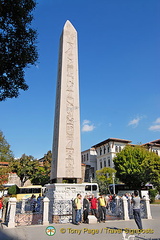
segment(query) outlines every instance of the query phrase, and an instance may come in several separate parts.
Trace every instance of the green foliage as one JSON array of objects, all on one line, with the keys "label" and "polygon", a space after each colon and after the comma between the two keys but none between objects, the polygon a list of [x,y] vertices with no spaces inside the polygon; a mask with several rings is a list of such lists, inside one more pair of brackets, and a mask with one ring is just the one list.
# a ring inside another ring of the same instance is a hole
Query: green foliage
[{"label": "green foliage", "polygon": [[0,167],[0,189],[4,189],[3,184],[6,183],[7,183],[8,179],[8,174],[10,171],[9,167]]},{"label": "green foliage", "polygon": [[0,131],[0,162],[9,162],[13,160],[13,154],[11,150],[10,151],[10,146],[7,142],[4,136],[2,131]]},{"label": "green foliage", "polygon": [[44,185],[48,183],[49,183],[50,179],[51,165],[52,158],[52,154],[51,151],[48,151],[47,154],[44,155],[43,160],[43,166],[39,166],[37,170],[33,175],[31,180],[33,184],[39,184],[43,186]]},{"label": "green foliage", "polygon": [[153,187],[156,187],[159,192],[160,190],[160,157],[156,154],[152,152],[149,152],[149,155],[146,157],[145,162],[144,160],[142,166],[145,170],[145,173],[147,177],[148,182],[149,182],[155,186]]},{"label": "green foliage", "polygon": [[0,40],[1,44],[0,51],[0,87],[0,101],[10,98],[17,97],[19,94],[19,89],[26,90],[29,88],[25,81],[24,76],[24,69],[29,66],[35,64],[36,60],[37,62],[38,55],[35,44],[36,43],[37,33],[30,26],[33,19],[32,11],[36,6],[36,0],[0,0],[0,10],[1,14],[0,23]]},{"label": "green foliage", "polygon": [[32,178],[36,171],[37,172],[39,165],[37,160],[32,157],[34,156],[28,156],[24,154],[23,154],[21,158],[17,159],[15,159],[11,164],[10,162],[10,166],[12,170],[12,172],[15,172],[19,177],[21,181],[21,186],[24,186],[24,184],[28,179],[32,179]]},{"label": "green foliage", "polygon": [[155,187],[159,184],[160,176],[160,158],[154,153],[150,152],[143,147],[139,146],[126,146],[114,159],[115,168],[117,172],[117,176],[120,180],[121,181],[131,187],[135,187],[139,189],[148,182],[152,183]]},{"label": "green foliage", "polygon": [[[13,159],[13,154],[11,150],[10,151],[10,146],[6,140],[4,136],[2,131],[0,131],[0,162],[11,162]],[[8,180],[8,173],[10,172],[10,168],[7,166],[3,166],[1,167],[0,168],[0,189],[3,189],[3,184],[7,182]]]},{"label": "green foliage", "polygon": [[18,189],[17,185],[12,185],[14,186],[9,187],[8,192],[9,195],[16,195],[16,194],[18,190]]},{"label": "green foliage", "polygon": [[113,182],[113,177],[112,179],[113,173],[114,175],[116,171],[114,169],[106,167],[102,168],[101,170],[97,170],[96,173],[96,182],[98,183],[101,195],[102,194],[107,194],[108,192],[108,188],[109,184],[112,184]]},{"label": "green foliage", "polygon": [[155,196],[156,196],[158,192],[157,189],[150,189],[149,191],[149,195],[151,202],[151,203],[155,202]]}]

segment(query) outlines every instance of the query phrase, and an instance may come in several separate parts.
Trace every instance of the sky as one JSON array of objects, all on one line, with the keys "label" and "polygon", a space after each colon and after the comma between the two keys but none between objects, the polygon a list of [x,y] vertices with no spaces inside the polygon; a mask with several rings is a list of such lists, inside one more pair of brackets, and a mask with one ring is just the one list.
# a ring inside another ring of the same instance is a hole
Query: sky
[{"label": "sky", "polygon": [[133,144],[146,143],[160,138],[160,0],[154,0],[66,0],[38,0],[38,5],[34,12],[34,20],[31,26],[38,31],[37,46],[39,57],[37,64],[26,69],[25,79],[29,87],[29,91],[21,91],[19,97],[0,102],[0,128],[11,148],[15,157],[19,158],[22,154],[31,155],[36,158],[41,158],[52,148],[57,71],[58,59],[59,39],[64,25],[67,20],[71,22],[78,32],[78,52],[80,96],[81,136],[81,150],[83,151],[88,149],[92,146],[109,138],[117,138],[131,140]]}]

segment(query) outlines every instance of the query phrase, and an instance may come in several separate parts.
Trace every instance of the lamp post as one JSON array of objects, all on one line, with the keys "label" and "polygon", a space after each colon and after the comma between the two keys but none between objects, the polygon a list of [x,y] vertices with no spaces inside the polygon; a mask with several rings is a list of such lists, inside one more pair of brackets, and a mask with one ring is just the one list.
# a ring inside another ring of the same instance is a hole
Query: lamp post
[{"label": "lamp post", "polygon": [[91,195],[92,193],[92,179],[93,181],[92,176],[90,176],[91,188]]},{"label": "lamp post", "polygon": [[113,194],[115,194],[115,180],[114,182],[115,178],[115,173],[112,173],[113,186]]}]

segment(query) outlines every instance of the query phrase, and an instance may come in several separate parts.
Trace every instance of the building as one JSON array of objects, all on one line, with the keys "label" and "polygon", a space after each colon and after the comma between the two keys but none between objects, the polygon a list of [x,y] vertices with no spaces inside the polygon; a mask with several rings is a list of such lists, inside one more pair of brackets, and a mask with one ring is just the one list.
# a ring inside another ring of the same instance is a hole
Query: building
[{"label": "building", "polygon": [[[107,167],[114,168],[114,164],[113,160],[116,156],[116,154],[122,150],[127,144],[131,145],[131,141],[129,140],[114,138],[109,138],[105,140],[91,147],[91,148],[87,150],[82,152],[81,155],[82,164],[86,164],[85,165],[84,181],[89,182],[91,181],[91,179],[95,178],[95,174],[96,170],[99,170],[105,167]],[[143,144],[140,146],[145,146],[148,150],[149,151],[155,152],[156,154],[160,156],[160,139],[154,141]]]},{"label": "building", "polygon": [[91,147],[94,147],[96,151],[97,155],[97,170],[99,170],[105,167],[115,168],[114,167],[113,159],[117,155],[115,154],[119,152],[128,144],[132,142],[129,140],[120,139],[114,138],[108,138],[108,139],[97,144]]},{"label": "building", "polygon": [[159,157],[160,155],[160,139],[153,141],[143,144],[142,146],[146,146],[148,150],[148,151],[153,152],[155,152]]},{"label": "building", "polygon": [[85,174],[83,174],[84,176],[83,181],[87,182],[87,181],[91,182],[90,181],[95,178],[95,173],[97,169],[97,154],[95,148],[91,148],[85,151],[81,152],[81,160],[83,165],[85,165]]}]

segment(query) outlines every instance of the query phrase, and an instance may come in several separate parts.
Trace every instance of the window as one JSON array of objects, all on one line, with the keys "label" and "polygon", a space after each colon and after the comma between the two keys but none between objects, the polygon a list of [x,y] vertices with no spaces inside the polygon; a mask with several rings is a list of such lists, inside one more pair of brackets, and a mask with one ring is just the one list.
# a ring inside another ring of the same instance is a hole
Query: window
[{"label": "window", "polygon": [[84,163],[85,161],[85,154],[84,156]]},{"label": "window", "polygon": [[97,185],[92,185],[92,190],[95,191],[97,190]]},{"label": "window", "polygon": [[87,154],[87,162],[88,160],[88,152]]},{"label": "window", "polygon": [[106,167],[106,160],[104,160],[104,167]]},{"label": "window", "polygon": [[83,162],[83,154],[82,156],[82,164]]},{"label": "window", "polygon": [[100,162],[100,168],[102,168],[102,162]]},{"label": "window", "polygon": [[100,147],[100,155],[102,155],[102,149]]},{"label": "window", "polygon": [[119,152],[121,152],[121,146],[119,146]]},{"label": "window", "polygon": [[118,152],[118,146],[115,147],[115,152]]},{"label": "window", "polygon": [[108,154],[110,151],[110,147],[108,145]]},{"label": "window", "polygon": [[91,191],[91,185],[86,185],[85,187],[85,191]]},{"label": "window", "polygon": [[104,155],[106,152],[106,147],[104,145]]},{"label": "window", "polygon": [[110,167],[111,166],[110,159],[108,159],[108,166]]}]

